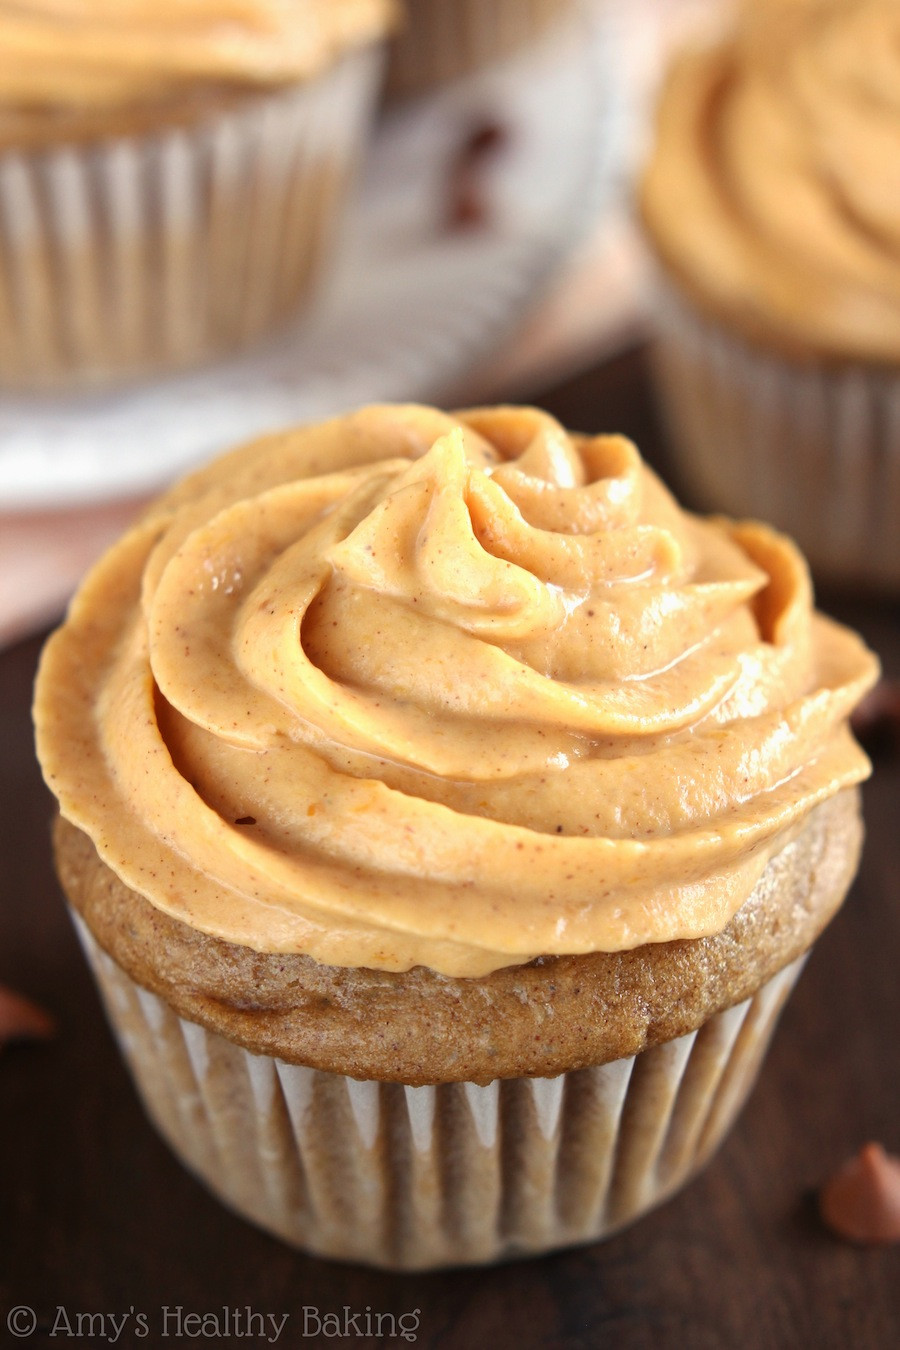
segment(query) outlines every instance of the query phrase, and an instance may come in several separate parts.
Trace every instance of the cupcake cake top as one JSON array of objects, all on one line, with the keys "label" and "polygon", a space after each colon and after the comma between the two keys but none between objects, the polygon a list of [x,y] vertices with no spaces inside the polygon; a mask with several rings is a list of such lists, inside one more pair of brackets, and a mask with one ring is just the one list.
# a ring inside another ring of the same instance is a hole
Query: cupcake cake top
[{"label": "cupcake cake top", "polygon": [[743,7],[729,37],[715,44],[684,53],[671,70],[660,102],[656,146],[642,184],[644,219],[661,256],[698,302],[751,335],[794,353],[895,363],[900,357],[900,9],[894,0],[757,0]]},{"label": "cupcake cake top", "polygon": [[0,0],[0,138],[10,141],[35,134],[34,122],[52,132],[54,118],[75,118],[199,100],[206,93],[278,86],[315,76],[345,50],[383,36],[393,22],[395,0]]},{"label": "cupcake cake top", "polygon": [[201,931],[263,952],[302,952],[330,965],[402,970],[421,964],[448,975],[478,975],[547,954],[611,951],[721,931],[753,889],[768,861],[817,803],[867,776],[868,763],[847,728],[847,714],[876,677],[876,661],[856,636],[814,611],[807,569],[791,542],[759,524],[700,519],[681,510],[627,439],[569,434],[544,412],[499,407],[448,415],[420,406],[385,406],[261,440],[223,457],[167,493],[91,572],[44,654],[35,700],[40,760],[63,814],[91,837],[103,861],[160,909]]}]

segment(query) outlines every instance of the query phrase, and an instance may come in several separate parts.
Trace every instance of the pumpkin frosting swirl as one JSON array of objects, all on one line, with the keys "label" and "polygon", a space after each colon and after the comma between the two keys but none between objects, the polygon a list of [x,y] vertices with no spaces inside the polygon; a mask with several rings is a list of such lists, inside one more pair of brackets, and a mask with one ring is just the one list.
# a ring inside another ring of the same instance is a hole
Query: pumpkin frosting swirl
[{"label": "pumpkin frosting swirl", "polygon": [[848,731],[848,713],[877,676],[876,660],[853,634],[814,611],[807,568],[791,542],[759,524],[700,519],[683,511],[625,438],[572,435],[535,409],[489,408],[450,415],[417,406],[386,406],[253,442],[174,487],[92,571],[43,657],[35,705],[40,759],[64,815],[90,835],[104,861],[159,908],[201,931],[262,951],[303,952],[327,964],[405,970],[419,963],[449,975],[478,975],[547,954],[610,951],[720,931],[751,892],[768,860],[818,802],[867,776],[868,762]]},{"label": "pumpkin frosting swirl", "polygon": [[0,101],[6,110],[34,111],[105,108],[177,98],[200,85],[271,86],[313,76],[346,48],[383,36],[394,14],[393,0],[0,0]]},{"label": "pumpkin frosting swirl", "polygon": [[674,63],[660,99],[657,141],[642,187],[642,213],[658,251],[694,298],[753,337],[794,354],[895,363],[900,355],[900,9],[895,0],[755,0],[742,4],[732,30],[724,39],[687,51]]}]

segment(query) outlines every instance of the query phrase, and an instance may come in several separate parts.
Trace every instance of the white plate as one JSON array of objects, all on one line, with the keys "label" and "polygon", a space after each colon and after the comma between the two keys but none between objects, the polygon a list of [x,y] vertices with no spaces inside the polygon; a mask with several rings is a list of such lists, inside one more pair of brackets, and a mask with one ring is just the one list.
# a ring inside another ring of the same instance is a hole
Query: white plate
[{"label": "white plate", "polygon": [[[587,2],[571,24],[529,54],[386,117],[369,152],[363,183],[351,210],[332,282],[305,320],[251,353],[212,367],[117,393],[63,399],[0,397],[0,511],[64,507],[149,492],[227,445],[272,428],[321,418],[370,401],[435,400],[496,346],[612,191],[619,162],[621,74],[612,54],[612,31],[600,12]],[[449,232],[445,222],[448,163],[477,124],[496,124],[508,133],[485,169],[489,217],[483,228]]]}]

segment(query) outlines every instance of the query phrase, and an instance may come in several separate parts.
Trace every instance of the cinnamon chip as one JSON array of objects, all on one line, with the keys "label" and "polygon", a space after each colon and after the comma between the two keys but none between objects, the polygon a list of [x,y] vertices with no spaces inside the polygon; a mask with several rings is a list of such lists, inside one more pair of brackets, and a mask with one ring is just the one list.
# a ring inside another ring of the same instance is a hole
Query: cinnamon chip
[{"label": "cinnamon chip", "polygon": [[862,1245],[878,1245],[900,1242],[900,1159],[886,1153],[880,1144],[874,1142],[866,1144],[858,1155],[848,1160],[826,1183],[820,1193],[820,1213],[825,1224],[838,1236]]},{"label": "cinnamon chip", "polygon": [[4,986],[0,985],[0,1049],[10,1042],[48,1039],[54,1035],[56,1029],[53,1017],[36,1003]]},{"label": "cinnamon chip", "polygon": [[499,123],[485,120],[471,129],[451,162],[448,177],[446,219],[448,228],[455,231],[482,228],[490,223],[489,196],[487,189],[486,170],[491,160],[505,145],[508,139],[508,130]]}]

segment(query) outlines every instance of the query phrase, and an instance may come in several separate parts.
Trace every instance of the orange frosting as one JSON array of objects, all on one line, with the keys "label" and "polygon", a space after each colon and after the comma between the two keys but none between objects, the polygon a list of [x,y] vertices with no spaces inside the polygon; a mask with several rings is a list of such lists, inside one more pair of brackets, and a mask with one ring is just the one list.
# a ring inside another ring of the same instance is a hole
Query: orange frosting
[{"label": "orange frosting", "polygon": [[700,519],[682,511],[624,438],[574,436],[538,410],[499,408],[448,415],[421,407],[377,407],[240,448],[173,489],[93,570],[44,654],[35,703],[40,759],[64,815],[91,835],[103,860],[158,907],[202,931],[264,951],[301,951],[329,964],[403,970],[420,963],[451,975],[477,975],[546,954],[610,951],[720,931],[753,889],[767,862],[816,803],[868,775],[868,762],[847,729],[848,714],[877,676],[876,660],[853,634],[814,612],[807,569],[791,542],[760,525]]},{"label": "orange frosting", "polygon": [[384,36],[394,13],[394,0],[0,0],[0,104],[24,110],[106,108],[176,97],[203,84],[269,86],[312,76],[348,47]]},{"label": "orange frosting", "polygon": [[754,0],[744,5],[728,39],[684,54],[671,70],[659,107],[657,143],[643,182],[642,205],[647,226],[664,260],[698,300],[755,336],[797,352],[891,362],[900,357],[900,7],[894,0]]}]

